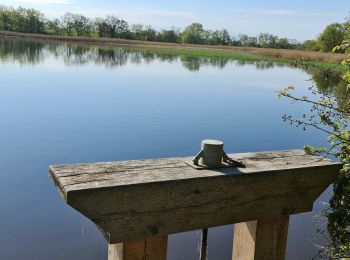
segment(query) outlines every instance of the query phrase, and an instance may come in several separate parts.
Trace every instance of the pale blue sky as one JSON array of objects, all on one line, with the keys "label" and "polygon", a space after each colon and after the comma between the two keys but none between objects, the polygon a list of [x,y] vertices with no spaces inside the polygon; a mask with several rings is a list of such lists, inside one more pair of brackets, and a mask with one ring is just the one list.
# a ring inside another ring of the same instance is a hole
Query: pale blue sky
[{"label": "pale blue sky", "polygon": [[98,1],[86,0],[0,0],[1,4],[16,6],[31,7],[41,10],[49,17],[59,17],[66,11],[82,13],[90,17],[102,16],[113,14],[125,19],[130,23],[139,23],[151,25],[157,29],[174,27],[182,29],[187,25],[193,22],[200,22],[208,29],[217,29],[226,28],[233,34],[246,33],[250,35],[256,35],[261,32],[269,32],[280,36],[303,40],[313,38],[324,29],[326,25],[337,21],[342,22],[349,15],[350,7],[350,0],[271,0],[267,1],[255,0],[236,1],[232,0],[218,0],[214,1],[204,0],[176,0],[171,1],[151,0],[147,1],[135,0],[102,0]]}]

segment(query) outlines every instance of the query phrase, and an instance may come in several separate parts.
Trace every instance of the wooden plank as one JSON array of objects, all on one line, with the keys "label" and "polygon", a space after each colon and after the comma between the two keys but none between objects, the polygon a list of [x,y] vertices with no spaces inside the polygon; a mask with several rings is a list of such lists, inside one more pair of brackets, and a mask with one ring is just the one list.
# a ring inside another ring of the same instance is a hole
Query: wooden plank
[{"label": "wooden plank", "polygon": [[109,244],[108,247],[108,260],[123,260],[123,243],[119,243],[115,244]]},{"label": "wooden plank", "polygon": [[251,221],[247,222],[237,223],[234,225],[233,248],[232,260],[253,260],[254,258],[256,235],[256,233],[257,221]]},{"label": "wooden plank", "polygon": [[234,154],[230,156],[237,160],[241,160],[246,164],[246,168],[233,168],[213,170],[196,170],[184,164],[191,158],[178,158],[68,165],[50,167],[50,173],[68,204],[90,219],[103,230],[111,243],[117,243],[126,240],[139,240],[156,235],[163,235],[258,219],[275,217],[310,211],[314,200],[332,183],[341,167],[339,163],[326,159],[305,154],[302,150]]},{"label": "wooden plank", "polygon": [[282,217],[267,219],[263,219],[235,224],[233,247],[233,260],[284,260],[285,258],[286,248],[288,233],[289,216],[282,216]]},{"label": "wooden plank", "polygon": [[166,260],[167,254],[167,236],[154,236],[144,240],[132,241],[126,241],[122,243],[114,244],[109,244],[108,255],[108,260]]}]

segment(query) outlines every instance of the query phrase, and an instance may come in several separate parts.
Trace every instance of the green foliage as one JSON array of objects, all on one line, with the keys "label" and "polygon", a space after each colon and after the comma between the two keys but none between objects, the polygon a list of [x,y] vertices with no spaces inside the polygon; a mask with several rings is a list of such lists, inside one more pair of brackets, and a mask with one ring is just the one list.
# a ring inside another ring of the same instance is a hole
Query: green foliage
[{"label": "green foliage", "polygon": [[258,41],[257,37],[251,37],[245,34],[240,34],[239,36],[239,40],[235,43],[238,45],[246,47],[257,47],[258,45]]},{"label": "green foliage", "polygon": [[128,23],[124,20],[112,15],[110,15],[105,18],[107,19],[103,19],[104,27],[103,26],[104,30],[103,33],[107,33],[109,37],[114,38],[118,38],[127,37],[127,36],[129,33],[129,27]]},{"label": "green foliage", "polygon": [[178,42],[179,40],[179,33],[172,29],[173,30],[161,30],[158,35],[158,41],[165,42]]},{"label": "green foliage", "polygon": [[345,23],[344,24],[340,23],[333,23],[325,28],[325,29],[320,35],[318,38],[318,41],[320,48],[321,51],[328,52],[332,51],[335,46],[341,45],[342,42],[345,38],[346,33],[347,29]]},{"label": "green foliage", "polygon": [[[156,30],[150,26],[144,26],[140,24],[133,24],[131,27],[130,34],[131,38],[136,40],[151,41],[156,41],[159,37]],[[166,37],[162,39],[165,41],[167,41]],[[163,37],[165,37],[165,34],[163,34]]]},{"label": "green foliage", "polygon": [[0,7],[0,29],[3,30],[11,30],[11,14],[13,9],[12,8],[8,8],[2,5]]},{"label": "green foliage", "polygon": [[149,41],[156,41],[157,37],[157,33],[155,29],[154,29],[150,26],[146,26],[142,32],[142,40]]},{"label": "green foliage", "polygon": [[[321,92],[314,88],[310,88],[311,94],[313,98],[307,97],[298,97],[292,94],[294,87],[289,87],[277,93],[281,97],[286,97],[290,99],[294,102],[301,102],[311,104],[310,114],[307,116],[305,113],[301,119],[296,119],[291,116],[286,115],[282,116],[284,120],[299,127],[300,125],[305,130],[310,127],[315,128],[329,135],[327,139],[329,145],[326,147],[319,147],[305,146],[305,151],[314,154],[323,154],[335,156],[343,163],[343,168],[335,182],[333,188],[333,196],[330,201],[328,210],[324,213],[327,218],[327,229],[329,238],[329,242],[320,252],[322,256],[333,259],[346,259],[350,258],[350,131],[349,129],[350,123],[350,41],[348,40],[332,50],[337,51],[341,50],[346,53],[346,57],[342,63],[348,70],[339,78],[341,83],[338,87],[335,93],[325,92]],[[329,71],[324,72],[329,74]]]},{"label": "green foliage", "polygon": [[50,34],[60,35],[63,34],[63,30],[62,28],[61,21],[58,19],[53,19],[55,20],[50,20],[46,22],[45,27],[45,31]]},{"label": "green foliage", "polygon": [[53,21],[57,21],[52,24],[49,25],[60,26],[62,27],[60,28],[55,28],[55,31],[58,32],[65,31],[68,36],[76,35],[79,36],[90,36],[93,26],[92,21],[88,18],[82,15],[78,14],[69,13],[65,13],[62,19],[61,23],[56,20]]},{"label": "green foliage", "polygon": [[109,31],[107,23],[106,24],[105,19],[101,18],[96,18],[94,22],[95,29],[96,33],[97,31],[98,37],[108,37],[108,33]]},{"label": "green foliage", "polygon": [[316,40],[307,40],[302,44],[301,48],[305,50],[312,51],[319,51],[321,50],[319,42]]},{"label": "green foliage", "polygon": [[268,48],[289,49],[298,49],[300,48],[300,44],[298,44],[296,40],[285,38],[280,38],[277,36],[272,34],[266,33],[262,33],[257,37],[252,37],[248,35],[244,34],[240,34],[238,37],[238,40],[234,41],[233,45],[237,45],[247,47],[255,47]]},{"label": "green foliage", "polygon": [[[327,26],[324,30],[318,37],[317,39],[313,40],[308,40],[304,42],[301,46],[302,49],[307,50],[314,51],[331,52],[335,46],[340,46],[343,41],[350,38],[350,22],[348,17],[344,23],[334,23]],[[339,52],[345,51],[342,49],[338,49]]]},{"label": "green foliage", "polygon": [[62,25],[64,29],[65,30],[67,35],[70,36],[73,34],[74,20],[74,14],[70,13],[65,13],[63,17],[62,18]]},{"label": "green foliage", "polygon": [[258,38],[259,45],[264,48],[275,47],[278,37],[274,35],[267,33],[261,33]]},{"label": "green foliage", "polygon": [[43,33],[44,31],[45,19],[44,15],[40,12],[34,9],[27,9],[20,7],[16,9],[10,7],[0,6],[0,29],[5,30],[21,32],[28,33]]},{"label": "green foliage", "polygon": [[143,25],[141,24],[134,24],[132,25],[131,26],[131,34],[133,39],[138,40],[142,40],[143,38]]},{"label": "green foliage", "polygon": [[187,26],[183,32],[182,31],[181,38],[182,42],[188,44],[202,44],[204,43],[205,35],[205,31],[202,24],[198,23],[192,23],[191,25]]},{"label": "green foliage", "polygon": [[206,31],[207,34],[205,38],[206,38],[205,40],[206,44],[213,45],[230,45],[231,41],[231,37],[229,33],[226,29],[222,29],[224,30]]},{"label": "green foliage", "polygon": [[76,14],[73,17],[73,28],[77,35],[78,36],[89,36],[91,32],[92,28],[92,23],[89,18],[86,17],[82,15]]}]

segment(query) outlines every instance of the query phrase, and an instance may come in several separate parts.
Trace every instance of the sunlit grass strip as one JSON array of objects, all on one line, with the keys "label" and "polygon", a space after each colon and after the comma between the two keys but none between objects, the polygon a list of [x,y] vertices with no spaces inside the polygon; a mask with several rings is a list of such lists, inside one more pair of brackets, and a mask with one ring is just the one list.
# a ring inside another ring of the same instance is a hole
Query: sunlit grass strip
[{"label": "sunlit grass strip", "polygon": [[307,65],[319,68],[323,70],[327,70],[331,69],[335,71],[341,72],[346,71],[346,67],[335,63],[329,62],[311,60],[297,59],[290,58],[288,59],[284,58],[280,58],[269,56],[256,55],[249,53],[242,52],[212,49],[177,49],[150,47],[143,47],[143,49],[151,53],[169,55],[188,56],[192,57],[215,58],[225,58],[235,60],[258,61],[266,61],[288,63],[297,66],[303,65]]}]

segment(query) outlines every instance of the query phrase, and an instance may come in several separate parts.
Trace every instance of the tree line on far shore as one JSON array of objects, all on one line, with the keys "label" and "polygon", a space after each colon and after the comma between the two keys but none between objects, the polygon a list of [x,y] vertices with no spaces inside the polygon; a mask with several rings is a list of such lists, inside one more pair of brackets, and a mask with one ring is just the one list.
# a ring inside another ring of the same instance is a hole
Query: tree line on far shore
[{"label": "tree line on far shore", "polygon": [[217,30],[206,30],[201,23],[193,23],[181,31],[177,29],[165,29],[158,31],[150,26],[145,26],[141,24],[135,24],[129,25],[128,22],[113,15],[106,16],[105,18],[98,18],[92,19],[80,14],[66,13],[59,19],[47,19],[44,14],[37,10],[24,8],[20,7],[16,8],[4,6],[0,6],[0,30],[4,30],[17,32],[72,36],[101,37],[153,41],[194,44],[253,47],[308,50],[328,52],[332,50],[334,46],[341,44],[343,40],[350,37],[350,19],[343,23],[335,23],[327,26],[317,39],[313,40],[308,40],[302,43],[292,39],[284,38],[268,33],[261,33],[257,37],[244,34],[239,34],[237,37],[231,36],[227,29]]}]

